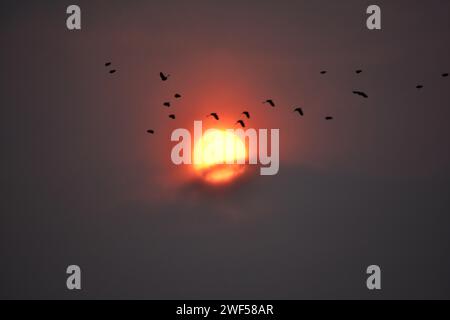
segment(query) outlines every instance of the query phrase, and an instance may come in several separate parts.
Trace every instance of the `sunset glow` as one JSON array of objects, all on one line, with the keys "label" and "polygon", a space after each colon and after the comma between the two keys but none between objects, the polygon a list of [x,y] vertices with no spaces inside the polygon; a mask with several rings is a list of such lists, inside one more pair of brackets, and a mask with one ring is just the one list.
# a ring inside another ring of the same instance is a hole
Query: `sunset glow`
[{"label": "sunset glow", "polygon": [[194,152],[194,170],[206,181],[212,183],[224,183],[232,180],[244,172],[245,168],[245,164],[236,164],[240,160],[244,162],[247,154],[244,142],[234,133],[223,130],[214,129],[206,131],[202,137],[195,143]]}]

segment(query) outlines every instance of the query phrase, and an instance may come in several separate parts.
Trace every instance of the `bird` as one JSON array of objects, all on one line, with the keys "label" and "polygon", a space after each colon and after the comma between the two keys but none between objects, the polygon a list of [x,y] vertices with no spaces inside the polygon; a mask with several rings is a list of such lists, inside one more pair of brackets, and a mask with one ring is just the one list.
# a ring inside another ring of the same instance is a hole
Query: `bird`
[{"label": "bird", "polygon": [[296,108],[292,111],[297,112],[302,116],[304,115],[302,108],[298,107],[299,108]]},{"label": "bird", "polygon": [[273,100],[271,99],[267,99],[267,100],[263,102],[264,103],[262,104],[267,103],[273,107],[275,107],[275,104]]},{"label": "bird", "polygon": [[422,89],[423,87],[423,85],[417,85],[416,88],[418,89]]},{"label": "bird", "polygon": [[353,91],[353,94],[361,96],[365,98],[368,98],[368,95],[365,93],[361,91]]},{"label": "bird", "polygon": [[359,69],[359,70],[354,71],[357,73],[355,74],[358,74],[363,73],[361,72],[363,71]]},{"label": "bird", "polygon": [[148,132],[146,133],[154,134],[154,130],[150,129],[146,131]]},{"label": "bird", "polygon": [[219,120],[219,118],[218,114],[213,112],[214,113],[210,113],[207,117],[211,116],[215,118],[215,120]]},{"label": "bird", "polygon": [[246,119],[250,119],[250,115],[248,111],[245,111],[241,113],[243,114],[248,118]]},{"label": "bird", "polygon": [[321,74],[326,74],[328,72],[324,70],[319,73]]},{"label": "bird", "polygon": [[238,124],[238,123],[244,128],[245,128],[245,124],[243,120],[239,120],[235,123]]},{"label": "bird", "polygon": [[105,68],[106,67],[111,65],[111,62],[106,62],[105,64]]},{"label": "bird", "polygon": [[177,93],[173,96],[178,99],[179,98],[181,98],[181,95]]},{"label": "bird", "polygon": [[169,117],[169,118],[174,120],[176,118],[174,114],[170,114]]},{"label": "bird", "polygon": [[334,118],[330,116],[328,116],[324,118],[326,119],[324,120],[331,120]]},{"label": "bird", "polygon": [[170,107],[171,106],[170,102],[164,102],[163,105],[167,107]]},{"label": "bird", "polygon": [[111,74],[112,74],[116,72],[116,71],[117,70],[113,69],[108,72]]},{"label": "bird", "polygon": [[444,73],[443,72],[442,77],[448,77],[449,73]]},{"label": "bird", "polygon": [[162,81],[167,81],[170,75],[168,74],[166,75],[162,72],[160,72],[160,77]]}]

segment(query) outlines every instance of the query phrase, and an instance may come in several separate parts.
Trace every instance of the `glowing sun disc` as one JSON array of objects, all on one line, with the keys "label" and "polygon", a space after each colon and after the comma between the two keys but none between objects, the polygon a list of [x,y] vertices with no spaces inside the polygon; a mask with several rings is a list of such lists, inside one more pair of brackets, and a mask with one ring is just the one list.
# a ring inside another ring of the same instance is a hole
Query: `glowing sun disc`
[{"label": "glowing sun disc", "polygon": [[240,137],[230,131],[215,129],[211,129],[206,131],[200,139],[195,143],[194,152],[194,169],[205,181],[213,183],[222,183],[230,181],[244,172],[244,164],[246,157],[246,151],[245,144]]}]

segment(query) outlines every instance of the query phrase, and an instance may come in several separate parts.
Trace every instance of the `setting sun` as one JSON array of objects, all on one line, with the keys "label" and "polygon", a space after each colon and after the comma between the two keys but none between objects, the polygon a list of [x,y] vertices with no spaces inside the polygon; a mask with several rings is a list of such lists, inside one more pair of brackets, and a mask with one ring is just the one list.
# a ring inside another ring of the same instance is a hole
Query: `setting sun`
[{"label": "setting sun", "polygon": [[245,162],[246,156],[246,150],[244,142],[235,134],[224,130],[215,129],[206,131],[204,135],[195,143],[194,152],[194,169],[205,181],[213,183],[223,183],[229,181],[243,173],[244,169],[244,164],[238,164],[238,161]]}]

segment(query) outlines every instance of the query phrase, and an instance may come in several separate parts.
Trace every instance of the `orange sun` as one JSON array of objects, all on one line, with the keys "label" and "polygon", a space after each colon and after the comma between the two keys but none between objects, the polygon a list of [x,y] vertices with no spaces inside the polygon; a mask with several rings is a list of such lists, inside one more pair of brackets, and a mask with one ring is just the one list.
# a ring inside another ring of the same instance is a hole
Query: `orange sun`
[{"label": "orange sun", "polygon": [[[194,150],[194,170],[206,181],[212,183],[225,183],[230,181],[242,174],[245,169],[246,151],[245,144],[240,137],[230,131],[215,129],[210,129],[204,133],[202,137],[195,143]],[[243,164],[237,164],[239,160]]]}]

